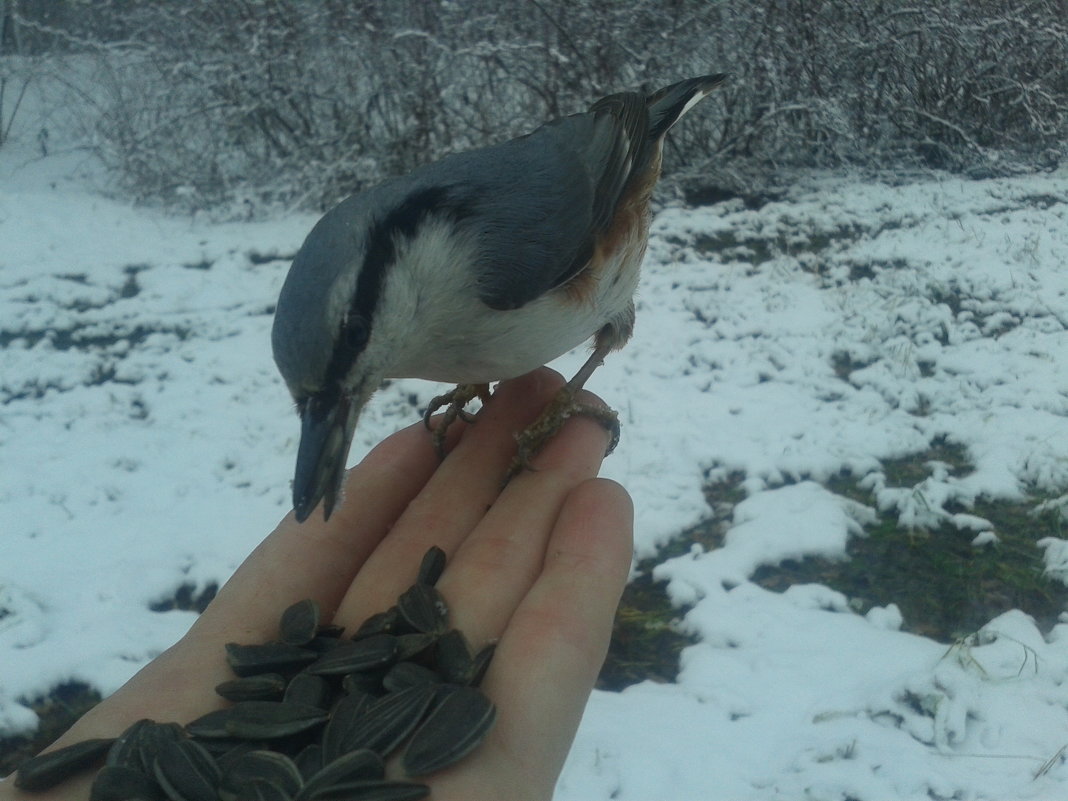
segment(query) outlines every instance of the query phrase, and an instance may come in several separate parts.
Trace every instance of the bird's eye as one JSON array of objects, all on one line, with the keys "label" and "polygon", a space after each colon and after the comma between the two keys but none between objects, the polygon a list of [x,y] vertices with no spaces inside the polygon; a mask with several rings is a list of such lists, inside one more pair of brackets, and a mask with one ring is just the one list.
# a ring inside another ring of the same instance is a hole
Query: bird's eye
[{"label": "bird's eye", "polygon": [[346,342],[351,349],[355,351],[360,351],[366,346],[370,333],[370,329],[367,320],[359,316],[353,315],[345,322],[344,335]]}]

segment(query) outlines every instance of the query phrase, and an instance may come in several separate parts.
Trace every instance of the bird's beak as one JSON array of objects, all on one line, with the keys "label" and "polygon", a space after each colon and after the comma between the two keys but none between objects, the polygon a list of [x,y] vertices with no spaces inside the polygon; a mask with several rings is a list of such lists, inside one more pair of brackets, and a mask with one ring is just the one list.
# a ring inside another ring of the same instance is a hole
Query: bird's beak
[{"label": "bird's beak", "polygon": [[293,500],[297,522],[304,522],[319,503],[323,499],[324,520],[328,520],[337,502],[345,469],[345,465],[358,414],[353,398],[339,392],[325,392],[310,397],[304,407],[302,415],[302,428],[293,486]]}]

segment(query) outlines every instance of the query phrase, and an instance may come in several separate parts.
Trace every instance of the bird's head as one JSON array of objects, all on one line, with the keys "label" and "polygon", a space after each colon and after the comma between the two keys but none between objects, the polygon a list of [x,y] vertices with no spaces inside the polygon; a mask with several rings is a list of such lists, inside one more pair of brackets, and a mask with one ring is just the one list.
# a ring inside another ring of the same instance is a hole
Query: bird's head
[{"label": "bird's head", "polygon": [[298,521],[303,522],[323,499],[324,515],[328,519],[337,501],[349,448],[360,411],[389,371],[390,354],[379,313],[381,296],[394,254],[395,220],[380,219],[373,210],[382,206],[380,194],[373,191],[351,197],[328,212],[310,232],[296,256],[282,288],[275,313],[272,334],[273,356],[292,396],[301,419],[301,431],[293,487],[294,508]]},{"label": "bird's head", "polygon": [[272,331],[273,355],[301,416],[301,432],[293,488],[294,509],[299,522],[306,519],[322,499],[327,519],[337,502],[348,451],[360,411],[385,378],[420,374],[436,327],[427,323],[425,297],[434,297],[436,313],[449,313],[448,292],[457,282],[445,281],[445,289],[437,285],[444,264],[454,266],[467,257],[451,247],[464,240],[455,236],[455,217],[446,212],[448,189],[400,179],[350,197],[329,211],[314,227],[297,254],[281,290]]}]

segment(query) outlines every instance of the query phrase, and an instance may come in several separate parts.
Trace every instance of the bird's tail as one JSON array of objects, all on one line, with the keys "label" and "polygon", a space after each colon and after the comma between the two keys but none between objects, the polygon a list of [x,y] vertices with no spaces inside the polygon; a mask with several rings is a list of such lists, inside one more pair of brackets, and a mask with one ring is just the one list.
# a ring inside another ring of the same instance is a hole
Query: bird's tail
[{"label": "bird's tail", "polygon": [[663,136],[682,116],[714,90],[724,83],[728,76],[724,74],[712,74],[682,81],[663,88],[648,97],[647,105],[649,118],[649,137],[654,141]]}]

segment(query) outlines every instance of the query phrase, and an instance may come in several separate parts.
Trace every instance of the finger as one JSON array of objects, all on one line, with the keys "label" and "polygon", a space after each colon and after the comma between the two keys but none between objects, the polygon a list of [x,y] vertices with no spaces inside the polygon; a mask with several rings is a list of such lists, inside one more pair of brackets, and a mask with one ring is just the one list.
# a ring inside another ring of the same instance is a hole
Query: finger
[{"label": "finger", "polygon": [[[452,625],[462,630],[476,649],[488,641],[498,639],[515,610],[543,569],[546,547],[566,499],[576,487],[597,474],[609,440],[608,434],[600,424],[588,417],[576,416],[568,421],[562,429],[532,461],[533,468],[515,477],[458,551],[439,583],[439,589],[451,601]],[[593,394],[583,393],[581,399],[584,403],[601,403]]]},{"label": "finger", "polygon": [[598,479],[584,482],[568,496],[548,544],[543,572],[513,614],[481,687],[499,706],[496,725],[475,757],[434,779],[435,799],[461,798],[469,783],[501,777],[501,787],[485,787],[484,796],[469,793],[468,797],[506,797],[508,788],[523,787],[530,798],[548,798],[562,767],[608,647],[614,615],[631,565],[633,510],[628,493],[614,482]]},{"label": "finger", "polygon": [[291,514],[253,551],[179,643],[146,668],[109,700],[114,707],[129,699],[153,697],[156,683],[167,687],[166,706],[175,710],[179,719],[182,708],[205,711],[222,703],[212,690],[215,685],[232,677],[223,655],[227,642],[257,643],[276,638],[279,615],[289,604],[310,597],[319,604],[324,622],[328,621],[366,558],[437,466],[437,457],[421,425],[413,425],[381,442],[361,463],[348,472],[344,483],[349,507],[326,522],[317,516],[301,526]]},{"label": "finger", "polygon": [[[51,748],[93,737],[116,736],[130,724],[143,717],[184,722],[224,703],[213,691],[215,684],[233,677],[223,657],[226,642],[260,642],[276,637],[279,614],[288,604],[307,597],[317,600],[327,620],[367,556],[440,463],[422,424],[414,425],[386,439],[345,476],[345,492],[349,499],[327,523],[316,517],[300,526],[290,513],[245,561],[181,641],[153,661],[104,702],[91,710]],[[67,784],[56,798],[75,797],[72,784]],[[450,439],[457,439],[465,426],[458,423]]]},{"label": "finger", "polygon": [[362,462],[349,471],[345,479],[343,503],[328,522],[316,514],[303,524],[297,524],[291,512],[246,560],[193,627],[198,637],[210,636],[212,632],[224,632],[229,639],[244,636],[254,639],[275,636],[279,613],[291,603],[308,597],[318,601],[325,620],[329,621],[357,572],[413,497],[420,491],[438,465],[438,459],[422,424],[414,424],[381,442]]},{"label": "finger", "polygon": [[90,711],[70,734],[78,739],[94,736],[114,736],[140,717],[184,721],[224,703],[212,690],[216,684],[233,677],[223,656],[226,642],[264,642],[277,636],[278,616],[287,605],[307,597],[317,600],[327,621],[368,555],[438,465],[438,458],[421,423],[390,436],[348,473],[345,482],[348,503],[327,523],[318,518],[299,526],[291,515],[250,555],[180,642],[155,659],[103,704]]},{"label": "finger", "polygon": [[413,581],[420,561],[427,550],[435,544],[451,555],[485,515],[499,493],[502,477],[515,448],[514,434],[533,420],[564,381],[559,375],[549,369],[541,369],[516,379],[501,383],[476,418],[476,422],[465,429],[462,438],[397,522],[390,534],[371,555],[343,601],[337,617],[340,622],[356,626],[370,614],[388,608]]}]

